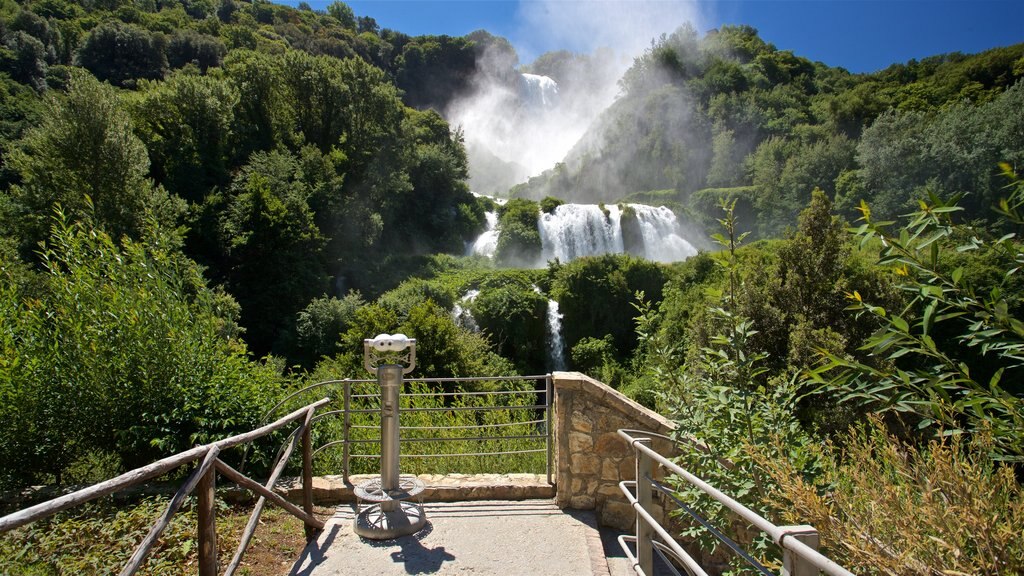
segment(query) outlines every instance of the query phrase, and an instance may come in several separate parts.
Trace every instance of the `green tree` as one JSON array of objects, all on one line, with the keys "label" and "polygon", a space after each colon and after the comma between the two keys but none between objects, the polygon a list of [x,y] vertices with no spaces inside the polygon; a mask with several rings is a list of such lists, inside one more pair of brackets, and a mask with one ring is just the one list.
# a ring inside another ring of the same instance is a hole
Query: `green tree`
[{"label": "green tree", "polygon": [[227,286],[242,306],[241,324],[247,329],[247,341],[257,354],[268,353],[288,331],[297,314],[312,298],[326,292],[326,279],[323,251],[325,241],[318,228],[301,187],[278,187],[271,184],[274,180],[275,156],[258,152],[236,178],[219,223],[221,246],[227,262]]},{"label": "green tree", "polygon": [[254,427],[279,383],[272,369],[248,361],[244,345],[231,337],[231,317],[222,315],[232,307],[217,293],[207,288],[197,267],[174,250],[175,240],[157,231],[142,243],[126,239],[119,243],[106,234],[81,223],[70,224],[59,218],[43,251],[41,282],[34,289],[0,281],[0,345],[5,350],[0,365],[0,467],[10,483],[62,480],[62,473],[73,463],[96,454],[114,454],[124,468],[133,468],[159,457]]},{"label": "green tree", "polygon": [[241,97],[232,84],[223,78],[177,73],[164,82],[142,84],[140,93],[133,106],[137,132],[146,144],[149,152],[152,176],[169,190],[190,201],[199,202],[212,187],[228,184],[228,160],[231,155],[231,129],[234,124],[234,110]]},{"label": "green tree", "polygon": [[11,189],[21,240],[30,247],[46,237],[54,208],[59,205],[71,219],[90,218],[114,237],[125,235],[138,238],[150,218],[172,224],[180,208],[147,179],[149,163],[145,146],[133,133],[130,118],[121,106],[118,92],[86,74],[72,74],[67,95],[50,97],[47,112],[39,126],[29,131],[10,154],[8,163],[21,176],[21,184]]},{"label": "green tree", "polygon": [[[856,232],[863,242],[881,240],[878,265],[893,267],[900,289],[909,296],[906,305],[896,310],[872,303],[855,291],[848,296],[856,313],[876,318],[882,328],[865,341],[862,348],[887,361],[885,366],[874,366],[827,352],[830,363],[814,374],[825,389],[841,391],[846,401],[869,404],[874,409],[912,415],[918,419],[921,427],[949,433],[992,435],[991,457],[999,460],[1024,461],[1024,407],[1019,396],[1009,391],[1021,369],[1021,352],[1024,348],[1024,324],[1012,313],[1008,295],[998,285],[987,291],[979,290],[961,265],[950,270],[943,266],[943,256],[952,251],[1000,254],[1005,264],[1002,284],[1009,281],[1018,270],[1021,247],[1013,234],[994,239],[953,223],[951,216],[962,209],[932,196],[895,235],[888,231],[889,222],[876,222],[867,203],[862,204],[863,223]],[[1024,224],[1024,183],[1005,168],[1013,183],[1009,196],[1001,201],[998,209],[1010,224]],[[956,335],[951,341],[943,341],[938,336],[944,328]],[[980,352],[980,362],[969,361],[970,351]],[[981,373],[992,374],[986,380],[979,377]]]},{"label": "green tree", "polygon": [[85,39],[77,54],[77,63],[88,70],[100,80],[107,81],[119,86],[132,87],[138,79],[161,79],[168,67],[166,55],[166,41],[161,34],[115,20],[101,24],[92,30]]}]

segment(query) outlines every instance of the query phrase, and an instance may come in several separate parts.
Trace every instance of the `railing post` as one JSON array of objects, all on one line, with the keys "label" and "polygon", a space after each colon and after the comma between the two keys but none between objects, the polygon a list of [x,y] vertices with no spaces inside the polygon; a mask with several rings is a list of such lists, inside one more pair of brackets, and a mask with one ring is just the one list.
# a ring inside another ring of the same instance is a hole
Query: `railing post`
[{"label": "railing post", "polygon": [[216,469],[212,465],[207,472],[202,475],[196,487],[196,491],[198,499],[198,525],[197,538],[199,542],[199,561],[198,570],[199,576],[217,576],[218,570],[215,508],[215,479]]},{"label": "railing post", "polygon": [[[639,450],[634,446],[636,461],[636,485],[638,505],[648,513],[652,513],[653,492],[649,477],[653,478],[654,470],[654,462],[648,454]],[[653,545],[652,541],[654,530],[638,513],[636,519],[636,535],[637,561],[640,569],[645,575],[649,576],[653,574]],[[649,447],[651,443],[650,438],[645,438],[634,441]]]},{"label": "railing post", "polygon": [[549,373],[545,379],[546,390],[545,395],[546,429],[546,435],[545,439],[546,445],[546,478],[548,485],[552,485],[552,471],[553,461],[552,438],[553,433],[552,426],[553,390],[553,376]]},{"label": "railing post", "polygon": [[[313,515],[313,506],[312,483],[313,479],[312,466],[312,449],[311,432],[312,424],[308,422],[303,431],[302,440],[303,466],[303,508],[305,513],[311,516]],[[316,533],[316,529],[307,523],[304,526],[307,543],[313,539]]]},{"label": "railing post", "polygon": [[350,413],[351,407],[351,381],[344,381],[343,394],[344,412],[343,415],[343,477],[345,484],[349,483],[350,467],[350,439],[351,417]]},{"label": "railing post", "polygon": [[[794,552],[783,546],[783,576],[818,576],[820,572],[817,567],[803,559]],[[799,525],[797,526],[783,526],[779,528],[784,532],[779,544],[786,538],[793,538],[817,551],[820,545],[820,537],[818,532],[814,527],[807,525]]]}]

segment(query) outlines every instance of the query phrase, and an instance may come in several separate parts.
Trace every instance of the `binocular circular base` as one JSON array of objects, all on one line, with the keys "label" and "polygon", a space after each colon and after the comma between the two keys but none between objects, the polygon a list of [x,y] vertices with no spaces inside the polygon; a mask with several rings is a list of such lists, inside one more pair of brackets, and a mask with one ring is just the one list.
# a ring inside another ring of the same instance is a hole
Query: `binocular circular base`
[{"label": "binocular circular base", "polygon": [[354,530],[356,534],[365,538],[376,540],[388,540],[415,533],[424,527],[426,520],[422,506],[414,503],[401,501],[391,501],[372,505],[363,509],[357,514],[354,525]]}]

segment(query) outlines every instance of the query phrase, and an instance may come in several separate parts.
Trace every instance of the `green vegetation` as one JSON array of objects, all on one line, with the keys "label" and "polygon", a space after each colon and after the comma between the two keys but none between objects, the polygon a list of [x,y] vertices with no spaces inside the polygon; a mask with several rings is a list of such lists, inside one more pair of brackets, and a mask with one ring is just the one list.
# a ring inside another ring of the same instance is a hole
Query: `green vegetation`
[{"label": "green vegetation", "polygon": [[[461,255],[495,203],[470,195],[464,137],[435,112],[467,91],[484,50],[511,72],[516,58],[508,42],[480,31],[463,38],[405,36],[333,2],[324,13],[261,2],[111,3],[8,0],[0,9],[0,489],[91,482],[179,450],[255,427],[268,407],[311,382],[364,376],[361,341],[378,333],[402,332],[418,340],[417,377],[507,376],[547,372],[548,301],[558,302],[570,365],[677,419],[681,438],[698,440],[684,464],[780,522],[814,522],[837,560],[860,573],[1019,573],[1020,475],[1024,454],[1020,245],[1024,185],[1014,171],[1024,160],[1024,45],[895,65],[873,75],[853,75],[776,49],[747,27],[727,27],[702,38],[686,27],[655,42],[622,79],[621,97],[563,163],[513,191],[521,196],[500,207],[496,262]],[[580,195],[592,202],[621,203],[624,244],[636,244],[640,225],[629,201],[665,203],[711,230],[722,249],[667,266],[620,254],[540,265],[539,216]],[[534,434],[534,393],[508,380],[468,383],[462,391],[510,391],[507,411],[455,411],[478,400],[433,394],[445,386],[412,385],[409,406],[435,409],[409,425],[504,425],[509,436]],[[62,531],[120,540],[121,516],[88,510],[102,520],[67,515],[0,540],[0,570],[86,570],[56,551]],[[479,443],[456,440],[433,446],[448,457],[409,466],[408,471],[541,470],[542,456],[520,454],[483,461],[454,456],[466,451],[518,451],[537,447],[523,438]],[[533,63],[537,73],[595,66],[597,59],[556,52]],[[170,538],[153,567],[192,557],[186,540]],[[694,505],[725,527],[732,521],[714,505],[697,499]],[[339,454],[326,452],[317,470],[338,473]],[[341,423],[324,420],[317,439],[337,437]],[[259,449],[247,462],[258,473],[270,456]],[[753,548],[771,564],[777,551],[759,540]],[[352,471],[374,470],[371,458]],[[372,413],[357,423],[375,427]]]},{"label": "green vegetation", "polygon": [[814,187],[826,192],[847,219],[855,219],[858,202],[868,200],[880,218],[891,218],[913,208],[915,200],[931,192],[946,200],[957,194],[969,194],[961,204],[968,218],[989,218],[988,208],[998,199],[1001,183],[994,167],[1000,161],[1020,166],[1022,154],[1024,43],[975,55],[947,54],[894,65],[878,73],[857,75],[806,59],[765,42],[750,26],[725,26],[702,37],[690,26],[659,38],[633,65],[619,82],[623,93],[559,165],[511,191],[516,196],[538,199],[549,195],[581,202],[615,201],[624,195],[670,190],[659,203],[672,198],[709,230],[713,230],[718,204],[708,198],[708,188],[740,200],[741,226],[763,238],[779,236],[809,200]]}]

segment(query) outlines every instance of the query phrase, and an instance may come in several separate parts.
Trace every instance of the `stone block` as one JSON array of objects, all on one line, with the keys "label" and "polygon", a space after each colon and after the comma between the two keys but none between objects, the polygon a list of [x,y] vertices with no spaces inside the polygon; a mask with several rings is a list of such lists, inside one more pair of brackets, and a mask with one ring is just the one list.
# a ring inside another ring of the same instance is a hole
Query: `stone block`
[{"label": "stone block", "polygon": [[573,410],[571,417],[571,428],[579,432],[590,433],[593,428],[593,422],[589,416],[578,410]]},{"label": "stone block", "polygon": [[583,487],[583,478],[573,478],[571,484],[570,489],[573,494],[580,493]]},{"label": "stone block", "polygon": [[635,528],[636,516],[634,511],[630,505],[624,501],[614,500],[606,500],[603,505],[598,515],[598,521],[601,525],[621,530],[632,530]]},{"label": "stone block", "polygon": [[595,506],[595,498],[587,495],[575,495],[570,500],[570,508],[584,510],[593,509]]},{"label": "stone block", "polygon": [[598,489],[597,494],[608,498],[624,498],[618,484],[608,483],[602,483]]},{"label": "stone block", "polygon": [[616,460],[608,459],[604,459],[602,464],[601,477],[602,481],[612,482],[616,483],[621,480],[619,470],[619,465]]},{"label": "stone block", "polygon": [[620,480],[635,480],[636,468],[635,460],[627,458],[619,462],[619,474]]},{"label": "stone block", "polygon": [[600,435],[597,440],[596,447],[597,452],[604,457],[610,457],[621,458],[627,456],[630,452],[628,444],[615,432],[609,432]]},{"label": "stone block", "polygon": [[589,475],[595,475],[599,472],[601,460],[596,454],[573,454],[571,457],[571,469],[574,474]]},{"label": "stone block", "polygon": [[575,431],[571,431],[569,434],[569,447],[570,453],[589,452],[594,448],[594,440],[589,434]]}]

